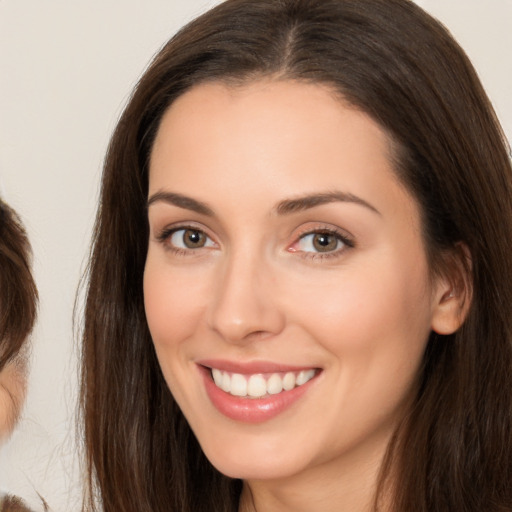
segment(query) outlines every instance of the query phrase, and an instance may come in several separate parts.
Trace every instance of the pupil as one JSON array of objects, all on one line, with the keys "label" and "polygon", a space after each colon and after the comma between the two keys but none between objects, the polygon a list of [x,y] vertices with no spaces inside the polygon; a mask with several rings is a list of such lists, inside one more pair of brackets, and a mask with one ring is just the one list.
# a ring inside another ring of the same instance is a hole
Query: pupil
[{"label": "pupil", "polygon": [[190,248],[199,247],[203,246],[204,244],[204,236],[201,232],[197,231],[187,230],[185,234],[185,245]]},{"label": "pupil", "polygon": [[316,234],[313,241],[314,248],[321,252],[325,252],[330,251],[336,249],[337,241],[336,237],[330,234],[324,233]]}]

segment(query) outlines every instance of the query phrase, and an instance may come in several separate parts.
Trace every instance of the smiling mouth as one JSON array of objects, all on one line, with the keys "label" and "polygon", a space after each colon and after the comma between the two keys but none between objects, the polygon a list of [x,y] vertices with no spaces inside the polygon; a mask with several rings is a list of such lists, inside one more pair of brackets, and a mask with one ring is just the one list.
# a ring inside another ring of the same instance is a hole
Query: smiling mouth
[{"label": "smiling mouth", "polygon": [[216,386],[225,392],[233,396],[244,398],[262,398],[288,391],[301,386],[308,382],[318,374],[319,370],[315,369],[310,369],[298,371],[280,372],[268,374],[256,374],[246,375],[224,371],[216,368],[210,368],[211,376]]}]

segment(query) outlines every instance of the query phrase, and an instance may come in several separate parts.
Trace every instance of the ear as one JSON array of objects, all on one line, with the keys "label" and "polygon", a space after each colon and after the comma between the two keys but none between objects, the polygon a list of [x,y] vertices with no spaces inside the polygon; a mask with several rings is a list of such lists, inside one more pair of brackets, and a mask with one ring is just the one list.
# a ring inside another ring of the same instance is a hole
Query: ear
[{"label": "ear", "polygon": [[450,335],[459,329],[465,320],[471,304],[473,291],[472,262],[470,251],[466,245],[461,242],[443,256],[442,268],[435,280],[433,295],[433,311],[431,323],[431,329],[435,332],[442,335]]}]

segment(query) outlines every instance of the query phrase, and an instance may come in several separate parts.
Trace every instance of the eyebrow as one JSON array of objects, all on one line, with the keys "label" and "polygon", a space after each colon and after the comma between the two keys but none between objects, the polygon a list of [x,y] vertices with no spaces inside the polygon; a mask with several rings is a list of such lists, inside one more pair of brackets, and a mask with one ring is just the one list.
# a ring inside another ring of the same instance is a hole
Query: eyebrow
[{"label": "eyebrow", "polygon": [[332,192],[327,192],[308,195],[294,199],[283,200],[277,205],[276,210],[278,214],[284,215],[291,214],[307,210],[308,209],[334,202],[339,202],[354,203],[364,207],[379,215],[382,215],[374,206],[356,195],[339,191],[330,191]]},{"label": "eyebrow", "polygon": [[[274,210],[280,215],[287,215],[303,211],[326,204],[337,202],[353,203],[362,206],[379,215],[382,215],[374,206],[356,195],[339,191],[328,192],[311,194],[296,198],[284,200],[278,203]],[[163,202],[207,216],[211,217],[215,216],[214,212],[207,204],[187,196],[178,193],[163,191],[159,191],[154,194],[148,199],[147,208],[153,204],[159,202]]]},{"label": "eyebrow", "polygon": [[148,208],[153,204],[157,202],[163,202],[207,216],[214,216],[214,212],[209,206],[204,203],[184,195],[176,193],[163,191],[159,191],[154,194],[148,199],[147,208]]}]

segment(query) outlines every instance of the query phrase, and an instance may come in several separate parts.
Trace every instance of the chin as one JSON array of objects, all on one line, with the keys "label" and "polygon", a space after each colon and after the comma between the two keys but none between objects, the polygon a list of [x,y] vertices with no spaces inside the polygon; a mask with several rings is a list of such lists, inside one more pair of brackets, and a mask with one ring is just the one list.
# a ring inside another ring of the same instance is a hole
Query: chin
[{"label": "chin", "polygon": [[213,466],[221,473],[230,478],[245,480],[275,480],[289,477],[298,472],[296,467],[294,472],[288,464],[269,464],[265,461],[260,463],[253,461],[231,460],[211,461]]},{"label": "chin", "polygon": [[272,443],[261,438],[261,442],[251,445],[246,442],[244,447],[235,446],[228,448],[223,444],[203,447],[204,453],[213,466],[221,473],[231,478],[247,480],[262,480],[286,478],[304,469],[306,464],[302,458],[298,460],[297,455],[301,455],[296,449],[292,455],[274,447]]}]

